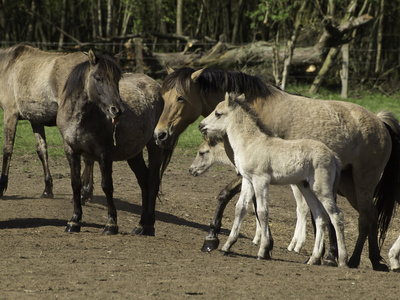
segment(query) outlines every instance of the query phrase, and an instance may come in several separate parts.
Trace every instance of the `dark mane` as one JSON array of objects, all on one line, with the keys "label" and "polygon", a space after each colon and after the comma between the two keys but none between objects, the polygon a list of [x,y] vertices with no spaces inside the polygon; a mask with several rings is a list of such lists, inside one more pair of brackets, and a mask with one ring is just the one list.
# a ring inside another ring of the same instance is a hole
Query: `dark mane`
[{"label": "dark mane", "polygon": [[[228,92],[243,93],[250,98],[265,97],[270,95],[276,91],[272,86],[268,85],[258,76],[253,76],[237,71],[230,71],[206,68],[197,79],[197,83],[199,84],[202,95],[204,97],[216,92]],[[184,95],[189,93],[191,74],[196,71],[191,68],[180,68],[167,76],[164,81],[162,87],[162,94],[174,88],[177,88],[178,93]]]},{"label": "dark mane", "polygon": [[230,100],[229,104],[234,106],[237,105],[241,107],[244,111],[251,119],[259,129],[260,131],[270,137],[276,136],[266,127],[266,126],[261,120],[257,113],[254,110],[244,99],[244,101],[238,98],[239,95],[235,93],[230,93],[229,98],[230,96]]},{"label": "dark mane", "polygon": [[[85,82],[84,78],[86,70],[89,68],[89,60],[88,60],[75,66],[70,73],[66,82],[63,90],[64,94],[64,99],[70,98],[73,93],[84,91],[83,90]],[[109,83],[112,80],[117,80],[119,81],[122,75],[122,71],[116,58],[104,55],[97,55],[99,67],[105,69],[108,75],[106,79]]]}]

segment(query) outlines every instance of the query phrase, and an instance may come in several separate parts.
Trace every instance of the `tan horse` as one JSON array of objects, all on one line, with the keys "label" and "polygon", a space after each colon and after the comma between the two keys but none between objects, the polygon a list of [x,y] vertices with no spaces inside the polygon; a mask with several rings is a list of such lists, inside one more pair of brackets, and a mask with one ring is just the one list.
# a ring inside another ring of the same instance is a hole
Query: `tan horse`
[{"label": "tan horse", "polygon": [[347,253],[344,237],[344,219],[343,214],[336,205],[336,189],[340,172],[340,166],[339,162],[331,150],[321,142],[309,139],[287,140],[271,136],[258,117],[245,101],[245,96],[232,93],[226,93],[225,101],[219,103],[214,111],[200,123],[199,128],[202,133],[212,136],[217,135],[222,135],[228,139],[234,153],[235,164],[243,178],[240,197],[236,205],[235,218],[230,235],[222,249],[225,252],[229,252],[232,245],[237,241],[241,225],[249,203],[255,195],[256,208],[261,237],[260,247],[257,258],[269,258],[270,238],[268,228],[268,219],[269,215],[268,200],[269,184],[295,184],[301,190],[314,215],[316,226],[316,233],[314,250],[307,264],[320,264],[323,250],[323,244],[325,227],[330,219],[336,231],[339,249],[339,266],[347,266]]},{"label": "tan horse", "polygon": [[53,198],[53,182],[48,164],[47,149],[44,126],[55,126],[58,106],[57,99],[61,93],[68,75],[76,64],[87,60],[87,56],[83,52],[65,53],[45,52],[28,45],[21,44],[11,48],[0,50],[0,105],[4,112],[4,131],[3,162],[0,183],[0,198],[7,188],[10,164],[15,136],[16,128],[18,120],[28,120],[31,124],[35,136],[38,155],[43,164],[45,187],[42,197]]},{"label": "tan horse", "polygon": [[[195,70],[188,68],[183,68],[169,74],[165,79],[162,86],[162,93],[165,103],[164,109],[154,133],[157,144],[164,146],[174,146],[179,136],[189,124],[195,121],[200,115],[208,116],[224,98],[225,92],[245,93],[246,99],[259,115],[268,130],[276,136],[286,139],[296,139],[307,138],[321,141],[334,151],[341,163],[342,167],[338,191],[346,197],[351,204],[359,213],[359,235],[352,255],[349,261],[349,267],[358,267],[363,247],[367,236],[369,244],[369,257],[375,270],[388,270],[387,266],[381,262],[380,250],[378,242],[378,226],[380,226],[382,241],[391,217],[400,187],[396,182],[400,176],[400,168],[398,162],[400,158],[399,146],[400,126],[392,114],[376,115],[355,104],[341,101],[327,101],[311,99],[298,95],[293,95],[266,84],[258,78],[241,73],[209,69]],[[220,229],[223,210],[235,192],[226,189],[218,196],[218,205],[205,242],[206,248],[215,249],[218,244],[217,235]],[[336,256],[335,245],[332,241],[329,258]],[[374,196],[377,200],[378,212],[374,204]],[[237,185],[232,185],[228,188],[237,189]]]}]

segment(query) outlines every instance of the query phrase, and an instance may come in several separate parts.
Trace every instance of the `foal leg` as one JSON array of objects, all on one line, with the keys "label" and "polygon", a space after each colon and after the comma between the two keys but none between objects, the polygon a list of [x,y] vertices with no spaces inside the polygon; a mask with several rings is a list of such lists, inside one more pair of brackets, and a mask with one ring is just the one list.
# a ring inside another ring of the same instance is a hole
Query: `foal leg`
[{"label": "foal leg", "polygon": [[0,198],[2,198],[4,193],[7,189],[8,183],[8,178],[9,170],[11,159],[13,148],[15,138],[16,128],[18,120],[18,114],[11,113],[5,110],[4,113],[4,134],[3,155],[3,159],[2,170],[0,180]]},{"label": "foal leg", "polygon": [[237,194],[241,191],[242,178],[239,174],[235,179],[230,182],[219,194],[217,197],[218,203],[212,220],[210,224],[210,228],[208,234],[207,234],[203,245],[201,251],[206,252],[210,252],[218,248],[219,240],[217,236],[220,231],[222,225],[222,221],[223,213],[229,201]]},{"label": "foal leg", "polygon": [[45,188],[43,193],[41,197],[44,198],[54,198],[53,189],[53,182],[52,177],[50,173],[48,161],[48,156],[46,139],[44,126],[31,124],[34,134],[36,142],[37,154],[41,161],[43,167],[45,183]]},{"label": "foal leg", "polygon": [[84,169],[82,173],[82,183],[81,196],[81,200],[83,205],[87,202],[91,201],[93,197],[94,184],[93,180],[94,162],[94,161],[86,159],[83,159],[84,163]]},{"label": "foal leg", "polygon": [[400,253],[400,235],[390,249],[388,255],[390,264],[392,271],[396,272],[400,272],[400,263],[399,259]]},{"label": "foal leg", "polygon": [[229,253],[232,246],[238,240],[240,228],[247,210],[248,205],[254,195],[254,191],[251,182],[244,178],[243,177],[242,184],[242,190],[239,198],[235,208],[235,217],[234,221],[229,237],[224,245],[221,250],[225,253]]},{"label": "foal leg", "polygon": [[299,253],[305,244],[306,240],[306,233],[307,217],[309,210],[309,208],[301,192],[296,185],[291,185],[292,190],[296,201],[297,206],[296,208],[297,218],[296,225],[293,237],[291,242],[288,247],[288,251],[293,251]]},{"label": "foal leg", "polygon": [[311,191],[309,186],[306,187],[301,184],[296,185],[302,193],[311,211],[314,218],[315,224],[315,240],[314,245],[313,252],[310,258],[308,259],[307,264],[314,265],[320,265],[324,246],[324,235],[326,224],[327,216],[325,212],[323,207],[313,192]]}]

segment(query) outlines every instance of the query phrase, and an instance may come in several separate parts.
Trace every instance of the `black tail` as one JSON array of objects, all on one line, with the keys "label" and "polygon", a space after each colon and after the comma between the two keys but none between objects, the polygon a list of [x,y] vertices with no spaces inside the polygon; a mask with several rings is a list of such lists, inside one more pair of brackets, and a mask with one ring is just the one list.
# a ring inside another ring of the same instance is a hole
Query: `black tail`
[{"label": "black tail", "polygon": [[378,224],[380,232],[379,242],[381,247],[383,245],[390,222],[395,212],[395,202],[400,203],[400,126],[399,122],[391,112],[381,112],[377,115],[384,123],[389,132],[392,142],[392,149],[391,154],[380,180],[375,190],[374,197],[375,202],[378,212]]}]

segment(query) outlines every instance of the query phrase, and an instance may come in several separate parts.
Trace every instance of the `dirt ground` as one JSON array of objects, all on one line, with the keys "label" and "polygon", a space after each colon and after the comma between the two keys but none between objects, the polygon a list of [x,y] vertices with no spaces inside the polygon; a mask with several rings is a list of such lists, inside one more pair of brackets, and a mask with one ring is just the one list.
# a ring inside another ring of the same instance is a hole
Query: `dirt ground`
[{"label": "dirt ground", "polygon": [[[400,274],[374,272],[369,264],[367,243],[358,269],[335,268],[323,266],[309,266],[304,264],[312,250],[313,244],[311,225],[307,225],[309,233],[306,246],[300,255],[286,250],[292,236],[295,224],[295,203],[289,187],[272,187],[270,195],[270,218],[275,247],[270,261],[256,261],[257,248],[251,244],[255,229],[255,215],[246,215],[239,240],[233,247],[234,254],[224,257],[218,250],[208,254],[200,251],[207,229],[215,208],[217,194],[236,174],[227,167],[216,167],[200,177],[191,177],[188,170],[194,156],[192,152],[177,149],[163,179],[163,195],[157,205],[156,237],[131,236],[130,232],[138,222],[140,211],[140,193],[135,177],[125,162],[114,163],[114,194],[118,212],[120,232],[117,236],[105,236],[101,234],[107,215],[104,197],[99,184],[99,168],[95,169],[95,196],[93,201],[84,206],[83,224],[81,234],[64,234],[64,227],[72,215],[71,190],[68,167],[65,158],[49,158],[54,179],[55,199],[39,199],[44,186],[41,166],[35,156],[13,156],[8,190],[0,204],[0,242],[1,248],[0,271],[0,299],[349,299],[399,299]],[[338,202],[345,215],[346,246],[351,255],[357,236],[357,214],[344,199],[340,198]],[[386,260],[389,248],[400,232],[400,222],[396,215],[381,253]],[[220,246],[225,242],[233,220],[233,211],[237,196],[225,211]]]}]

